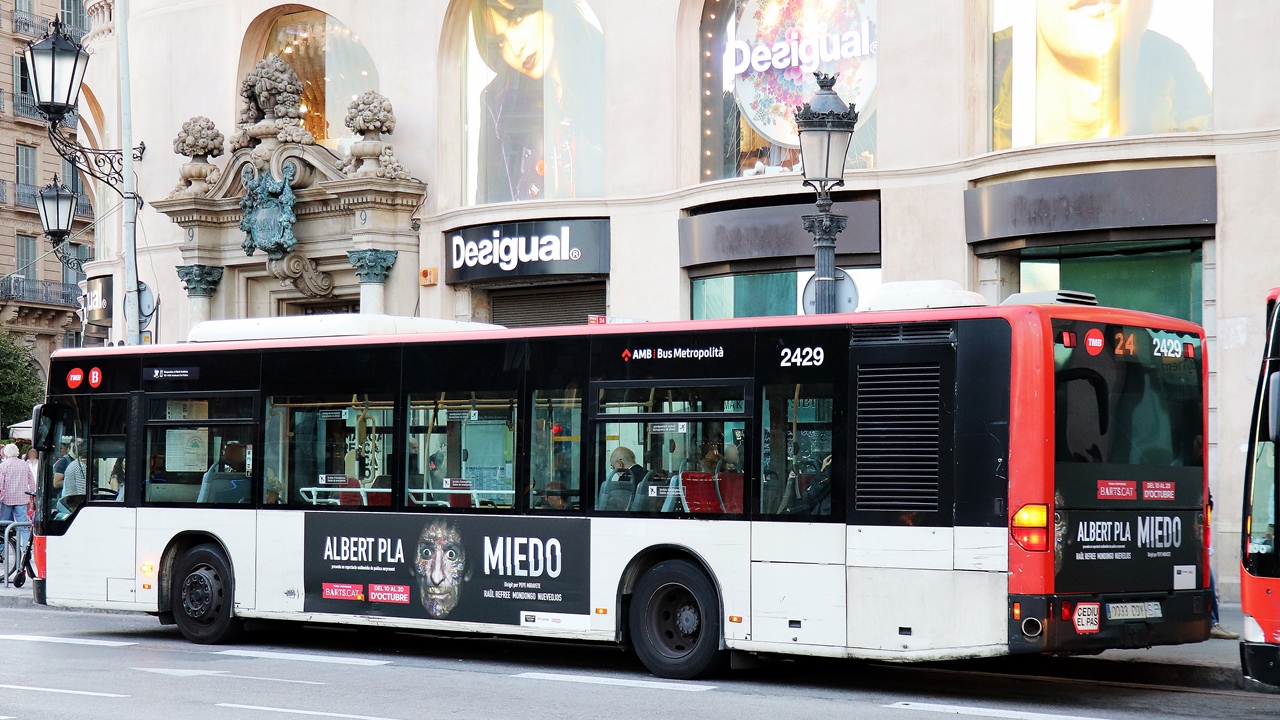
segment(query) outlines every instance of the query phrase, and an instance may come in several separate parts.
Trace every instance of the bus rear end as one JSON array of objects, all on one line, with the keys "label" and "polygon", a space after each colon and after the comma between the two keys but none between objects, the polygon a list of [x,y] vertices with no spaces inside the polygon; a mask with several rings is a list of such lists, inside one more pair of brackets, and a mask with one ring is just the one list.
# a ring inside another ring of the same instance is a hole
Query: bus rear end
[{"label": "bus rear end", "polygon": [[1012,482],[1011,559],[1029,570],[1012,588],[1010,642],[1012,652],[1084,652],[1204,641],[1210,633],[1205,464],[1206,394],[1207,377],[1202,331],[1195,325],[1171,319],[1099,308],[1075,310],[1053,309],[1045,320],[1053,378],[1047,378],[1052,410],[1037,438],[1052,479],[1043,478],[1039,487]]},{"label": "bus rear end", "polygon": [[1275,311],[1280,287],[1269,292],[1267,310],[1267,336],[1255,399],[1245,478],[1242,543],[1241,595],[1244,624],[1241,645],[1242,668],[1246,677],[1273,685],[1280,685],[1280,558],[1277,554],[1275,532],[1280,496],[1277,492],[1276,446],[1280,433],[1280,350],[1277,346],[1277,315]]}]

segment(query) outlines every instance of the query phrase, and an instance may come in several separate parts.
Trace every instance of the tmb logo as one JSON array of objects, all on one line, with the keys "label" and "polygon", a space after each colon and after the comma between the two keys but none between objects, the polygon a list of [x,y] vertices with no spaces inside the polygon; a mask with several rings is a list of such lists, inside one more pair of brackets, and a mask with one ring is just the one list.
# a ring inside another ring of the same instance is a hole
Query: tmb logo
[{"label": "tmb logo", "polygon": [[1104,348],[1104,338],[1102,333],[1098,328],[1093,328],[1088,331],[1085,336],[1084,346],[1089,355],[1096,356],[1101,353]]},{"label": "tmb logo", "polygon": [[74,368],[68,372],[66,381],[69,388],[74,389],[78,388],[84,380],[84,371],[80,368]]}]

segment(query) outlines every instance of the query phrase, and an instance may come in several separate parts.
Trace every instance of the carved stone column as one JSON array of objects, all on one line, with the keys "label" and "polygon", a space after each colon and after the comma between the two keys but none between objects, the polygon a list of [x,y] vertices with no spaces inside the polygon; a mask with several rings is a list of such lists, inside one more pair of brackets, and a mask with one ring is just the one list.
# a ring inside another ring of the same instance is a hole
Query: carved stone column
[{"label": "carved stone column", "polygon": [[396,260],[398,252],[372,249],[347,251],[347,255],[361,282],[361,314],[383,314],[385,310],[385,283],[390,270]]},{"label": "carved stone column", "polygon": [[211,297],[223,277],[224,267],[194,264],[190,265],[178,266],[176,270],[179,277],[186,285],[189,301],[188,332],[198,324],[210,318],[210,303]]}]

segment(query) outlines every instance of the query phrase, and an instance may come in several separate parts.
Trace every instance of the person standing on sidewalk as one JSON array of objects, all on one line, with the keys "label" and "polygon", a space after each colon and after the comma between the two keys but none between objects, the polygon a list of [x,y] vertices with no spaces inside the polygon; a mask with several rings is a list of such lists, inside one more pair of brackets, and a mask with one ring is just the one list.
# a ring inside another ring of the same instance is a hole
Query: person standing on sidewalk
[{"label": "person standing on sidewalk", "polygon": [[[19,450],[15,444],[9,443],[2,448],[3,460],[0,464],[0,522],[27,522],[29,519],[27,515],[28,493],[34,493],[35,485],[29,466],[19,456]],[[29,530],[19,530],[23,544],[27,541]]]},{"label": "person standing on sidewalk", "polygon": [[[1212,534],[1210,534],[1209,550],[1210,558],[1209,566],[1211,597],[1210,602],[1211,627],[1210,638],[1225,639],[1231,640],[1238,639],[1241,635],[1223,627],[1220,622],[1218,595],[1216,583],[1216,575],[1213,568],[1213,560],[1214,550],[1212,544]],[[1213,506],[1213,498],[1210,492],[1208,505],[1209,513],[1207,520],[1211,521]]]}]

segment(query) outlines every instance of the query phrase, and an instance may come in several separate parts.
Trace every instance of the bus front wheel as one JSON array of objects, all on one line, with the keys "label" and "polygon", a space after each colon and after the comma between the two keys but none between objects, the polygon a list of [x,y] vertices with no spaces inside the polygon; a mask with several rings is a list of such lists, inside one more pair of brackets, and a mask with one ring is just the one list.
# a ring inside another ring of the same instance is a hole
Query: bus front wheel
[{"label": "bus front wheel", "polygon": [[629,610],[629,631],[636,653],[645,666],[657,676],[675,679],[687,679],[709,675],[721,669],[727,654],[720,649],[721,621],[715,588],[704,572],[693,563],[683,560],[669,560],[657,564],[643,575],[634,590]]},{"label": "bus front wheel", "polygon": [[201,544],[187,551],[179,560],[175,568],[171,590],[171,609],[175,621],[183,635],[191,642],[202,644],[218,644],[232,641],[238,637],[243,627],[242,621],[232,616],[232,575],[229,564],[220,548],[212,544]]}]

